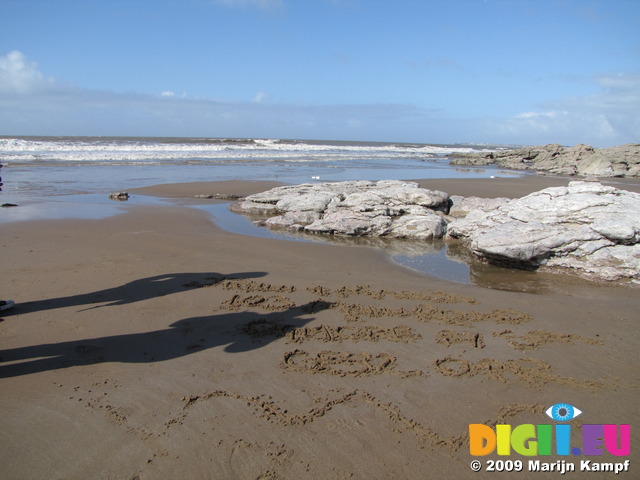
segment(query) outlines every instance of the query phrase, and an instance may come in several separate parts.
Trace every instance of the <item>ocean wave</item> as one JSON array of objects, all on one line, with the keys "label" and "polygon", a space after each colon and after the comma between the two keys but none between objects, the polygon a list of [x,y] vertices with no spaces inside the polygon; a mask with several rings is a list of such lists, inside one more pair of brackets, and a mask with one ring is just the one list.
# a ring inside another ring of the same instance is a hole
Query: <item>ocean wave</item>
[{"label": "ocean wave", "polygon": [[77,137],[15,138],[0,138],[0,159],[5,162],[20,163],[44,162],[50,164],[71,162],[97,164],[120,164],[124,163],[151,164],[189,161],[200,161],[207,163],[242,161],[282,161],[295,163],[304,162],[361,159],[365,158],[372,159],[426,159],[458,152],[469,152],[489,149],[485,146],[447,146],[416,144],[378,144],[362,142],[321,142],[269,139],[184,139],[166,138],[154,139],[132,138],[83,138]]}]

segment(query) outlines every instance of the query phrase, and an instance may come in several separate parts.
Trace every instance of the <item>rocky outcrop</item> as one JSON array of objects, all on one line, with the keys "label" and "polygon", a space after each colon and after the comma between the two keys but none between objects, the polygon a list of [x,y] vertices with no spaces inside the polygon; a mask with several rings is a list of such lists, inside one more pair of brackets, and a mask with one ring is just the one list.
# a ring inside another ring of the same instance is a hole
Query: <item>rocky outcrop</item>
[{"label": "rocky outcrop", "polygon": [[467,197],[456,195],[452,195],[450,198],[451,205],[449,211],[449,215],[452,217],[463,217],[473,210],[480,210],[484,211],[494,209],[508,202],[510,199],[505,197],[491,198],[487,198],[472,196]]},{"label": "rocky outcrop", "polygon": [[452,221],[448,226],[448,236],[461,239],[466,243],[474,254],[493,263],[521,268],[533,269],[542,266],[570,269],[585,276],[608,280],[627,279],[640,279],[640,194],[624,191],[595,182],[574,181],[566,187],[547,188],[518,199],[511,200],[494,209],[473,210],[466,217]]},{"label": "rocky outcrop", "polygon": [[458,239],[475,256],[494,264],[526,269],[547,268],[568,269],[584,276],[607,280],[628,279],[640,281],[640,194],[624,191],[595,182],[575,181],[564,187],[547,188],[518,199],[448,196],[445,192],[428,190],[410,182],[388,181],[371,182],[362,181],[284,186],[247,197],[229,206],[235,212],[260,216],[259,224],[274,229],[287,229],[309,233],[333,234],[333,238],[352,236],[376,239],[404,238],[424,241],[441,238]]},{"label": "rocky outcrop", "polygon": [[556,144],[543,146],[529,147],[517,150],[509,150],[490,152],[452,154],[451,165],[487,165],[494,164],[503,168],[539,171],[562,175],[573,175],[611,177],[640,177],[640,144],[630,144],[602,149],[598,149],[585,145],[579,145],[572,147],[566,147]]},{"label": "rocky outcrop", "polygon": [[411,182],[389,181],[355,181],[351,182],[312,184],[278,187],[263,193],[251,195],[231,205],[231,210],[239,213],[271,216],[261,224],[270,228],[283,228],[314,233],[321,233],[354,236],[377,236],[395,238],[414,238],[423,239],[443,237],[446,232],[446,222],[443,217],[449,208],[449,195],[443,192],[424,189]]}]

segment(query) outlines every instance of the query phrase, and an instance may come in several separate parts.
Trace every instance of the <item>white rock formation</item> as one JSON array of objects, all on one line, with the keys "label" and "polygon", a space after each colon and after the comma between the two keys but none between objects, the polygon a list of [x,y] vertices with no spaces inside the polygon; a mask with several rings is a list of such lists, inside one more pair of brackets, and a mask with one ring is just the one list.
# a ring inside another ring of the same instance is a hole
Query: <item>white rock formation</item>
[{"label": "white rock formation", "polygon": [[449,207],[449,196],[443,192],[427,190],[412,182],[388,181],[355,181],[351,182],[312,184],[278,187],[263,193],[248,196],[230,207],[234,212],[251,214],[272,215],[263,224],[271,228],[285,228],[310,232],[356,236],[366,235],[399,238],[442,238],[446,232],[446,222],[443,217]]},{"label": "white rock formation", "polygon": [[547,188],[518,199],[464,197],[450,197],[445,192],[427,190],[411,182],[389,181],[370,182],[362,181],[284,186],[246,197],[229,207],[239,213],[269,216],[260,223],[270,228],[281,228],[321,234],[426,240],[447,237],[459,239],[476,255],[493,263],[520,268],[535,269],[541,266],[569,269],[584,276],[607,280],[628,279],[640,281],[640,194],[624,191],[595,182],[575,181],[564,187]]},{"label": "white rock formation", "polygon": [[623,278],[640,279],[640,194],[624,191],[595,182],[574,181],[566,187],[548,188],[508,202],[494,209],[472,211],[464,218],[455,220],[448,225],[448,233],[450,237],[466,240],[473,253],[492,262],[524,268],[535,268],[541,265],[569,268],[589,276],[610,280]]}]

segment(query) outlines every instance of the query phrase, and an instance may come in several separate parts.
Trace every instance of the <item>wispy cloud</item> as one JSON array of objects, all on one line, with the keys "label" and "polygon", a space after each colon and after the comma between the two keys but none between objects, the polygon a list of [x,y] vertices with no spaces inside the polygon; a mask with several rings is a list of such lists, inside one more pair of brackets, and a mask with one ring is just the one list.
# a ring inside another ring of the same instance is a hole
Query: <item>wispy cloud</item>
[{"label": "wispy cloud", "polygon": [[168,90],[164,91],[163,91],[160,93],[160,97],[164,97],[169,98],[173,97],[186,98],[187,96],[186,92],[184,92],[179,95],[172,91]]},{"label": "wispy cloud", "polygon": [[610,89],[612,94],[615,90],[619,93],[625,92],[632,95],[636,101],[640,95],[640,73],[636,73],[632,74],[603,75],[596,80],[602,86]]},{"label": "wispy cloud", "polygon": [[550,112],[524,112],[519,114],[514,117],[517,119],[521,119],[532,120],[542,118],[557,118],[564,115],[568,115],[568,112],[564,111],[565,112],[548,111]]},{"label": "wispy cloud", "polygon": [[202,98],[194,98],[168,90],[153,94],[135,94],[93,90],[70,85],[48,77],[21,52],[14,51],[0,58],[0,131],[5,134],[50,135],[213,136],[308,138],[347,140],[419,141],[445,143],[456,142],[485,142],[527,144],[561,143],[567,145],[585,143],[600,147],[640,141],[640,73],[603,75],[592,80],[599,88],[599,92],[589,95],[562,99],[519,112],[511,117],[492,120],[448,117],[446,111],[436,111],[405,104],[319,105],[277,102],[266,92],[258,91],[253,98],[244,102],[228,102]]},{"label": "wispy cloud", "polygon": [[504,121],[491,123],[488,130],[497,137],[504,136],[509,142],[522,143],[520,139],[529,138],[526,143],[537,143],[554,142],[566,144],[588,143],[598,146],[609,146],[622,143],[640,142],[640,73],[632,74],[610,74],[597,77],[594,82],[601,88],[597,93],[579,97],[569,97],[542,105],[543,110],[522,112]]},{"label": "wispy cloud", "polygon": [[244,102],[228,102],[202,98],[192,98],[167,89],[155,95],[92,90],[79,87],[63,87],[53,79],[48,79],[21,52],[13,52],[0,59],[0,131],[6,134],[45,135],[215,136],[350,139],[384,139],[401,141],[397,138],[389,138],[389,132],[400,129],[408,132],[408,140],[414,139],[424,123],[420,120],[431,114],[427,111],[410,105],[383,104],[363,105],[304,105],[270,101],[268,93],[259,91],[252,100]]}]

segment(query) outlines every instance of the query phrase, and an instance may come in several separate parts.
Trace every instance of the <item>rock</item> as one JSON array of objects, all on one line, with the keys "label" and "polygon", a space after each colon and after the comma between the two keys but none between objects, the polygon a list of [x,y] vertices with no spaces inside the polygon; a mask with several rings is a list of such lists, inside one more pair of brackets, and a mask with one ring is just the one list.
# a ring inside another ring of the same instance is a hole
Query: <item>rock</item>
[{"label": "rock", "polygon": [[116,193],[111,193],[109,196],[110,199],[115,200],[122,201],[126,201],[130,198],[128,192],[114,192]]},{"label": "rock", "polygon": [[519,199],[510,200],[495,208],[487,210],[474,209],[464,218],[454,220],[448,225],[447,236],[463,239],[474,254],[493,263],[531,269],[541,266],[571,269],[587,276],[608,280],[623,279],[640,279],[640,194],[624,191],[595,182],[575,181],[569,183],[568,187],[553,187],[536,192]]},{"label": "rock", "polygon": [[387,236],[395,238],[440,238],[446,233],[446,223],[440,214],[449,212],[449,195],[443,192],[429,190],[419,187],[417,183],[384,180],[376,182],[362,181],[327,183],[277,187],[268,191],[249,196],[231,205],[230,210],[240,213],[267,215],[272,217],[260,223],[270,228],[288,228],[307,232],[356,236]]},{"label": "rock", "polygon": [[410,215],[405,215],[400,217],[394,222],[392,227],[386,235],[393,238],[403,238],[426,239],[440,238],[444,237],[447,227],[446,221],[440,216],[434,213],[425,211],[423,215],[414,213]]},{"label": "rock", "polygon": [[199,199],[210,199],[231,200],[237,200],[242,197],[238,195],[232,194],[217,193],[215,194],[199,194],[194,196],[194,198]]},{"label": "rock", "polygon": [[446,236],[463,240],[450,246],[467,247],[470,254],[498,265],[528,269],[547,268],[570,270],[583,276],[603,280],[640,279],[640,194],[624,191],[592,181],[575,181],[564,187],[547,188],[518,199],[447,196],[444,192],[426,190],[411,182],[386,181],[372,182],[365,181],[299,185],[280,187],[244,198],[230,206],[233,211],[267,216],[259,223],[269,228],[294,230],[314,234],[330,234],[326,238],[338,239],[348,236],[363,237],[387,248],[400,244],[394,238],[413,239],[415,244],[426,245],[425,240],[438,239]]},{"label": "rock", "polygon": [[277,229],[278,228],[289,228],[295,230],[299,230],[303,229],[303,225],[307,225],[315,221],[320,219],[320,213],[311,211],[289,211],[284,214],[268,218],[267,220],[261,223],[261,225],[271,228]]},{"label": "rock", "polygon": [[[579,269],[586,275],[600,279],[609,281],[623,279],[634,279],[637,281],[640,268],[640,244],[629,245],[622,245],[606,246],[592,253]],[[549,260],[548,265],[552,267],[555,266],[561,268],[575,268],[575,262],[581,260],[577,259],[569,259],[568,263],[566,257],[557,257]]]},{"label": "rock", "polygon": [[640,144],[630,144],[601,149],[597,149],[586,145],[579,145],[572,147],[566,147],[556,144],[551,144],[544,146],[529,147],[517,150],[508,150],[491,152],[467,153],[452,154],[451,165],[486,165],[495,164],[504,168],[545,172],[563,175],[578,175],[585,176],[590,175],[604,177],[640,177]]},{"label": "rock", "polygon": [[510,199],[505,197],[491,198],[485,198],[473,196],[465,197],[457,195],[450,196],[451,204],[449,211],[449,215],[453,217],[463,217],[473,210],[482,210],[484,211],[496,208],[509,201]]},{"label": "rock", "polygon": [[357,209],[345,208],[333,210],[325,213],[322,218],[304,227],[305,231],[315,233],[338,234],[353,236],[371,235],[374,236],[384,236],[389,232],[392,221],[391,217],[381,212],[361,211]]}]

